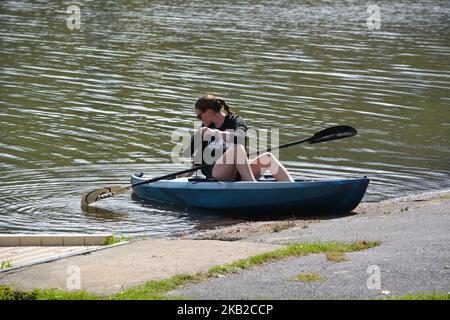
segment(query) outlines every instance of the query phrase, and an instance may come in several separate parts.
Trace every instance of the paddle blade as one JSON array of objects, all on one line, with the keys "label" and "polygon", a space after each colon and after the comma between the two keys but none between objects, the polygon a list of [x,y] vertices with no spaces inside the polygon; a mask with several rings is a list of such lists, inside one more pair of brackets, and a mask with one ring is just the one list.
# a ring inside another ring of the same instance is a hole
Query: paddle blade
[{"label": "paddle blade", "polygon": [[126,192],[131,189],[131,185],[129,186],[113,186],[97,189],[94,190],[85,195],[81,200],[81,205],[82,209],[88,207],[91,203],[107,198],[121,194]]},{"label": "paddle blade", "polygon": [[312,144],[317,143],[334,140],[350,137],[357,135],[357,130],[350,126],[335,126],[323,130],[318,132],[312,136],[308,142],[308,143]]}]

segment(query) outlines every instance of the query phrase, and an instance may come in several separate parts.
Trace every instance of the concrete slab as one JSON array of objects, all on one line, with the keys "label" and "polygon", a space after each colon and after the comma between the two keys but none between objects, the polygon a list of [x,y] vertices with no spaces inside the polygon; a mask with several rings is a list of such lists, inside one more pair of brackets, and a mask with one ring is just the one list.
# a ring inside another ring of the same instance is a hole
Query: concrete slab
[{"label": "concrete slab", "polygon": [[142,284],[149,280],[165,279],[177,274],[187,273],[192,274],[207,270],[213,266],[226,263],[278,248],[280,245],[244,242],[227,242],[211,240],[142,240],[109,249],[71,257],[51,262],[2,273],[0,275],[0,284],[7,285],[19,290],[31,290],[35,288],[55,288],[67,291],[75,289],[67,284],[73,279],[73,270],[79,270],[80,282],[80,289],[95,294],[105,295],[119,292],[124,289]]},{"label": "concrete slab", "polygon": [[112,237],[112,233],[102,233],[100,234],[0,234],[0,247],[29,246],[96,246],[103,245],[108,237]]},{"label": "concrete slab", "polygon": [[10,270],[19,268],[44,262],[62,258],[78,254],[86,253],[90,251],[97,250],[103,246],[28,246],[26,247],[3,247],[0,253],[0,265],[2,265],[0,272],[6,272]]}]

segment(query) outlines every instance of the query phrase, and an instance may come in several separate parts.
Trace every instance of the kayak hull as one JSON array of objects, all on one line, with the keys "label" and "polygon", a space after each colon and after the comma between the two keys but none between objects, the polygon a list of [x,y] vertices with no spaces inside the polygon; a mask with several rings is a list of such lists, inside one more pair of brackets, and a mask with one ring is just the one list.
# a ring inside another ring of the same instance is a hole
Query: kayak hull
[{"label": "kayak hull", "polygon": [[[225,212],[246,213],[315,214],[341,214],[350,212],[357,207],[364,195],[370,180],[365,177],[350,179],[334,179],[311,181],[298,180],[294,183],[286,182],[279,182],[272,180],[263,180],[256,182],[241,181],[237,182],[222,182],[203,180],[190,180],[186,178],[159,181],[134,187],[133,192],[139,198],[164,204],[186,208],[197,208]],[[150,176],[132,175],[131,184],[136,184],[151,178]]]}]

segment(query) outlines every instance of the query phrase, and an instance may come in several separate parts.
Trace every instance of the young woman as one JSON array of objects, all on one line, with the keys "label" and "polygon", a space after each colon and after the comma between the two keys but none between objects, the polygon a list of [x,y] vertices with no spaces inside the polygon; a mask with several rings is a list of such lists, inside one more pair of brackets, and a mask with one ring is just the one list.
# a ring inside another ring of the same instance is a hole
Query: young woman
[{"label": "young woman", "polygon": [[269,170],[274,178],[279,181],[286,181],[295,182],[283,165],[269,152],[264,153],[250,160],[247,157],[247,153],[245,147],[245,136],[247,129],[244,119],[231,112],[229,107],[222,98],[211,95],[205,95],[197,100],[195,104],[195,112],[198,118],[202,123],[200,130],[196,133],[202,142],[201,147],[195,151],[194,138],[191,143],[191,156],[201,151],[202,163],[205,163],[204,154],[205,148],[209,148],[207,154],[211,154],[213,159],[218,149],[222,149],[213,163],[209,165],[206,169],[202,169],[202,173],[208,178],[213,178],[219,181],[257,181],[265,170]]}]

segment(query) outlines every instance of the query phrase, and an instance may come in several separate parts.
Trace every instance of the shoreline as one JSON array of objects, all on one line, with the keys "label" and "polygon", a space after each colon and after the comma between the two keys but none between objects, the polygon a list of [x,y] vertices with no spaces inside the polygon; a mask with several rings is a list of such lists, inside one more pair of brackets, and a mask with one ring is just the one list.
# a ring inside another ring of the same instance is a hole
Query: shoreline
[{"label": "shoreline", "polygon": [[185,233],[177,234],[168,238],[170,240],[184,239],[195,240],[209,240],[232,241],[249,240],[257,236],[261,236],[265,234],[277,233],[281,231],[294,228],[297,229],[305,229],[324,220],[337,219],[351,216],[366,215],[380,215],[395,214],[429,205],[446,199],[450,199],[450,188],[446,188],[438,190],[429,191],[373,202],[361,202],[351,213],[335,216],[324,215],[318,216],[293,217],[277,220],[251,221],[205,229]]}]

